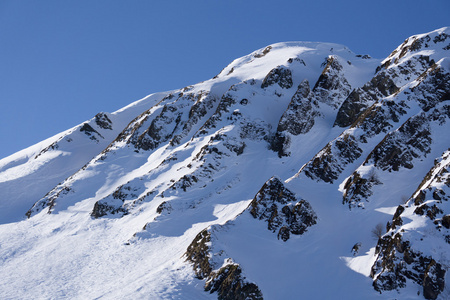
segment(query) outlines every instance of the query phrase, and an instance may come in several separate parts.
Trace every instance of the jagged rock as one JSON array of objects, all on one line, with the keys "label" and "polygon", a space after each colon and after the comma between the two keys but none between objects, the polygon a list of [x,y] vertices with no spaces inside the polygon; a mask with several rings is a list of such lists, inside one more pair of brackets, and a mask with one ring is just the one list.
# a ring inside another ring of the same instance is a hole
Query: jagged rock
[{"label": "jagged rock", "polygon": [[[349,126],[354,123],[364,111],[375,103],[384,98],[399,92],[401,86],[414,79],[423,77],[430,72],[429,68],[433,66],[435,62],[427,56],[423,55],[414,55],[407,61],[399,62],[399,59],[405,55],[410,49],[407,45],[410,41],[406,40],[404,44],[395,50],[390,55],[377,70],[378,73],[374,76],[372,80],[363,86],[352,91],[339,110],[335,121],[334,126],[345,127]],[[446,85],[448,81],[439,81],[439,84]]]},{"label": "jagged rock", "polygon": [[169,214],[171,210],[172,211],[173,208],[172,207],[169,202],[163,201],[157,208],[157,210],[156,208],[157,213],[161,214],[165,211],[167,211]]},{"label": "jagged rock", "polygon": [[212,275],[208,280],[205,286],[205,290],[213,293],[217,291],[219,300],[248,300],[252,299],[256,300],[263,299],[262,294],[257,285],[253,283],[245,282],[241,274],[242,270],[238,264],[228,264],[212,274]]},{"label": "jagged rock", "polygon": [[394,229],[398,226],[399,226],[403,225],[403,221],[401,217],[401,214],[404,212],[405,208],[405,207],[401,205],[399,206],[398,206],[395,213],[394,214],[393,219],[391,224],[387,224],[390,226],[387,226],[387,231],[391,230],[389,229]]},{"label": "jagged rock", "polygon": [[304,173],[304,174],[312,179],[322,180],[328,183],[332,183],[336,180],[347,165],[353,162],[360,157],[363,151],[359,146],[354,136],[345,133],[327,145],[309,162],[299,171]]},{"label": "jagged rock", "polygon": [[268,229],[273,232],[278,231],[278,238],[286,241],[290,238],[290,233],[297,235],[303,234],[308,228],[316,223],[317,217],[315,213],[308,202],[304,200],[299,200],[298,197],[285,187],[283,183],[276,177],[273,177],[265,183],[250,204],[250,214],[256,219],[262,220],[267,222]]},{"label": "jagged rock", "polygon": [[277,152],[279,157],[287,156],[291,155],[288,149],[290,145],[291,140],[289,136],[286,133],[282,132],[276,132],[276,133],[269,141],[269,148],[273,151]]},{"label": "jagged rock", "polygon": [[291,71],[287,68],[283,66],[278,66],[270,71],[266,76],[263,81],[261,85],[261,88],[266,88],[276,83],[282,88],[287,89],[291,88],[293,85],[292,76]]},{"label": "jagged rock", "polygon": [[445,280],[445,275],[446,271],[443,269],[442,265],[437,263],[433,259],[425,271],[424,279],[423,284],[423,294],[426,299],[436,299],[440,293],[444,290]]},{"label": "jagged rock", "polygon": [[186,192],[187,188],[191,187],[191,186],[197,182],[198,182],[198,178],[194,175],[184,175],[184,176],[180,178],[177,182],[173,184],[170,188],[174,190],[178,190],[181,189]]},{"label": "jagged rock", "polygon": [[91,126],[87,123],[84,123],[82,127],[81,126],[80,131],[85,133],[86,135],[90,137],[91,141],[92,140],[98,141],[97,135],[98,136],[102,138],[103,138],[103,136]]},{"label": "jagged rock", "polygon": [[254,54],[255,59],[256,58],[260,58],[263,57],[267,54],[269,53],[272,48],[272,46],[268,46],[260,53],[258,53]]},{"label": "jagged rock", "polygon": [[217,292],[219,299],[227,300],[236,299],[263,299],[261,292],[256,284],[248,282],[242,273],[242,270],[239,264],[234,263],[229,259],[227,259],[225,265],[216,270],[213,270],[213,262],[211,261],[212,253],[211,243],[212,243],[210,230],[206,229],[199,233],[188,247],[185,254],[186,260],[192,263],[197,278],[202,279],[206,279],[205,290],[213,293]]},{"label": "jagged rock", "polygon": [[161,143],[169,140],[172,138],[175,131],[180,125],[181,119],[183,112],[179,112],[179,106],[171,104],[166,104],[159,115],[153,120],[150,126],[143,134],[139,136],[136,143],[136,147],[139,149],[148,150],[152,150],[158,147]]},{"label": "jagged rock", "polygon": [[52,209],[55,205],[57,199],[74,191],[73,190],[72,188],[68,186],[61,185],[56,187],[44,196],[43,198],[38,201],[27,211],[25,215],[29,218],[34,215],[38,213],[48,207],[48,211],[49,215],[52,211]]},{"label": "jagged rock", "polygon": [[432,258],[412,249],[408,241],[403,241],[401,235],[398,233],[393,236],[385,235],[378,243],[376,250],[379,254],[376,262],[372,268],[372,277],[374,277],[374,288],[378,291],[399,289],[406,286],[406,279],[412,280],[418,284],[423,286],[423,294],[426,299],[436,299],[439,294],[443,291],[444,287],[445,269]]},{"label": "jagged rock", "polygon": [[442,217],[442,221],[441,222],[444,227],[448,229],[450,229],[450,215],[446,215]]},{"label": "jagged rock", "polygon": [[94,207],[90,215],[94,218],[99,218],[108,215],[112,214],[113,215],[118,213],[125,214],[126,214],[127,210],[120,206],[119,207],[111,205],[108,204],[100,201],[97,201],[94,205]]},{"label": "jagged rock", "polygon": [[371,189],[374,185],[383,184],[379,180],[374,170],[373,172],[367,174],[364,179],[358,172],[354,172],[352,176],[346,181],[344,188],[343,203],[348,203],[350,209],[351,208],[357,206],[360,201],[365,200],[373,194]]},{"label": "jagged rock", "polygon": [[365,84],[362,88],[358,88],[350,93],[347,99],[343,103],[339,110],[335,121],[334,126],[345,127],[349,126],[356,121],[359,116],[376,101],[388,96],[398,91],[399,89],[389,76],[387,72],[381,72],[372,79],[369,83]]},{"label": "jagged rock", "polygon": [[291,100],[288,107],[281,118],[278,124],[277,132],[281,132],[286,131],[293,135],[297,135],[301,134],[306,133],[313,127],[315,117],[321,114],[317,111],[317,107],[313,108],[314,104],[312,102],[311,98],[307,98],[310,92],[309,82],[305,79],[298,87],[298,88]]},{"label": "jagged rock", "polygon": [[421,83],[411,89],[414,93],[413,97],[419,102],[423,110],[426,112],[435,107],[439,103],[443,102],[450,99],[450,74],[449,70],[436,63],[431,66],[431,67],[421,74],[418,80]]},{"label": "jagged rock", "polygon": [[124,205],[125,200],[132,200],[138,198],[139,189],[131,187],[130,182],[125,185],[120,185],[112,194],[96,202],[92,211],[90,215],[94,218],[98,218],[109,215],[115,215],[122,216],[128,214],[128,209]]},{"label": "jagged rock", "polygon": [[329,56],[325,63],[323,71],[312,90],[310,88],[308,80],[304,79],[298,87],[287,108],[280,119],[276,132],[271,141],[271,149],[277,152],[280,157],[290,155],[289,148],[291,140],[291,135],[296,136],[308,133],[314,126],[317,118],[326,118],[321,109],[320,104],[324,104],[335,109],[339,108],[341,104],[347,97],[351,91],[351,87],[344,75],[343,68],[336,56]]},{"label": "jagged rock", "polygon": [[210,248],[209,244],[211,239],[211,235],[209,231],[205,229],[198,234],[188,247],[186,253],[185,252],[186,259],[192,263],[196,276],[200,279],[206,278],[211,275],[212,268],[209,261],[209,254]]},{"label": "jagged rock", "polygon": [[359,251],[362,245],[359,241],[358,243],[357,243],[352,247],[351,251],[354,257],[355,256],[359,253]]},{"label": "jagged rock", "polygon": [[[427,115],[423,113],[410,118],[397,130],[387,135],[372,151],[364,164],[373,163],[376,168],[386,171],[399,171],[400,167],[409,169],[413,168],[412,161],[420,157],[424,157],[431,152],[430,144],[432,143],[431,134],[431,128],[430,123],[434,120],[433,113]],[[439,113],[441,124],[446,122],[445,114]]]},{"label": "jagged rock", "polygon": [[235,96],[233,96],[231,92],[237,87],[233,86],[231,87],[230,87],[229,91],[222,96],[216,110],[213,115],[209,118],[199,130],[197,134],[198,135],[205,135],[209,132],[208,131],[217,127],[217,124],[225,114],[229,112],[229,108],[233,105],[237,103],[237,100]]},{"label": "jagged rock", "polygon": [[[146,150],[155,150],[161,143],[168,142],[173,146],[179,144],[183,138],[187,136],[194,128],[194,127],[202,118],[207,116],[209,112],[213,111],[219,98],[204,91],[200,91],[196,93],[185,93],[191,89],[184,89],[184,92],[178,94],[177,98],[172,94],[164,98],[160,103],[165,103],[160,113],[150,121],[149,119],[145,118],[140,122],[135,124],[129,140],[136,148]],[[150,123],[146,129],[142,132],[142,127],[149,122]]]},{"label": "jagged rock", "polygon": [[[448,167],[449,163],[448,159],[450,152],[446,150],[440,161],[436,159],[435,164],[427,174],[412,199],[416,200],[408,212],[406,206],[399,206],[394,215],[393,220],[388,227],[389,231],[378,241],[376,252],[378,256],[376,261],[372,268],[372,275],[375,289],[379,291],[404,288],[407,279],[412,280],[423,287],[423,296],[427,299],[437,299],[444,289],[445,285],[445,276],[448,263],[444,249],[439,249],[443,254],[433,251],[423,252],[416,249],[429,249],[428,242],[423,240],[429,235],[438,235],[438,232],[443,231],[442,237],[448,244],[448,236],[447,232],[450,220],[445,210],[448,210],[448,206],[440,200],[430,200],[436,191],[435,187],[440,185],[449,174]],[[423,217],[420,232],[423,232],[420,239],[414,237],[413,233],[405,230],[401,216],[409,219]],[[445,196],[446,192],[442,190],[441,195]],[[421,247],[421,243],[426,243],[425,247]]]},{"label": "jagged rock", "polygon": [[95,117],[95,121],[98,126],[103,129],[107,129],[112,130],[112,122],[109,118],[106,113],[98,113]]},{"label": "jagged rock", "polygon": [[314,99],[320,102],[325,103],[335,108],[339,108],[341,104],[349,95],[352,89],[350,85],[347,80],[343,71],[343,67],[336,56],[329,56],[326,63],[325,67],[314,86],[313,91],[314,95]]}]

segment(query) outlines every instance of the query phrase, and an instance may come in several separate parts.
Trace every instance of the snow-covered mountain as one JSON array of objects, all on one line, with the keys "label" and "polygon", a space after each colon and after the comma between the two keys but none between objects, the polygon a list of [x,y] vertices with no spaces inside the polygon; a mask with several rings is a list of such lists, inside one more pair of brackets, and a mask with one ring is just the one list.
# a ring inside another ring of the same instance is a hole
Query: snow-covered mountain
[{"label": "snow-covered mountain", "polygon": [[449,299],[450,292],[450,138],[450,27],[435,31],[410,37],[383,60],[355,54],[344,46],[330,43],[296,42],[274,44],[235,60],[212,79],[178,90],[153,94],[113,113],[99,113],[92,119],[0,161],[0,299],[317,299]]}]

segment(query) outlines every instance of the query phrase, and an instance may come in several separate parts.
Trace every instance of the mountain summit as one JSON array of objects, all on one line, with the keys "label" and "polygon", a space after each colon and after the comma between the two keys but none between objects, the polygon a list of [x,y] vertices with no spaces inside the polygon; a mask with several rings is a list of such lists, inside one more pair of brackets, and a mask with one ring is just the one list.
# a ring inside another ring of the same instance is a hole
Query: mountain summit
[{"label": "mountain summit", "polygon": [[2,299],[48,298],[105,299],[374,299],[404,298],[447,299],[450,295],[450,139],[450,28],[440,29],[408,38],[383,61],[354,53],[344,46],[330,43],[294,42],[274,44],[235,60],[212,79],[177,90],[153,94],[112,113],[99,113],[94,118],[0,161],[0,295]]}]

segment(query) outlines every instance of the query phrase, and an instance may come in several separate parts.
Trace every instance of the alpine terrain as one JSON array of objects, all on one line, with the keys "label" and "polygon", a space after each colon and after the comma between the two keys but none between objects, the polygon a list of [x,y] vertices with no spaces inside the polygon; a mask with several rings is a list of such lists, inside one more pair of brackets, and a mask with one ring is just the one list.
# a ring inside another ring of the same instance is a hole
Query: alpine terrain
[{"label": "alpine terrain", "polygon": [[384,60],[356,54],[344,46],[330,43],[292,42],[274,44],[235,60],[212,79],[177,90],[153,94],[112,113],[99,113],[91,119],[0,161],[0,299],[418,299],[450,299],[450,27],[409,37]]}]

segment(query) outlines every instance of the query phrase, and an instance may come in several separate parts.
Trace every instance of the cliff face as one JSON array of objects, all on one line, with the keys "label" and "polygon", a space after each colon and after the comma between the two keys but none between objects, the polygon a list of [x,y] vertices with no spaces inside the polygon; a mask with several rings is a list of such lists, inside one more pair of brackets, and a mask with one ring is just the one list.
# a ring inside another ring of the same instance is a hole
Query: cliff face
[{"label": "cliff face", "polygon": [[[445,28],[410,37],[383,61],[356,54],[338,44],[298,42],[275,44],[235,60],[213,79],[175,91],[151,95],[114,113],[101,113],[80,125],[0,161],[0,223],[2,267],[0,273],[5,298],[56,297],[94,298],[98,297],[169,298],[274,299],[314,298],[379,299],[379,293],[388,297],[421,295],[427,299],[447,298],[450,233],[449,189],[450,69],[450,29]],[[15,280],[24,274],[29,274],[25,281]],[[42,285],[43,280],[50,280],[52,285]]]}]

